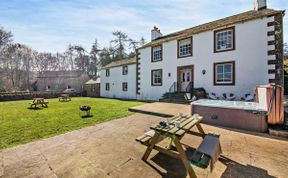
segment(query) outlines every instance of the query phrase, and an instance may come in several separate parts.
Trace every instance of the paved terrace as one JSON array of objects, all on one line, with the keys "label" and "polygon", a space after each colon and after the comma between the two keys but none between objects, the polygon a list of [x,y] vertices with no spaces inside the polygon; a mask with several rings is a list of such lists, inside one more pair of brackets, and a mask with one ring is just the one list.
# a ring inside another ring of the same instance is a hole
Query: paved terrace
[{"label": "paved terrace", "polygon": [[[0,178],[19,177],[43,177],[47,178],[66,177],[91,177],[108,178],[112,177],[117,178],[139,178],[182,177],[187,177],[184,167],[181,161],[153,151],[149,159],[149,165],[142,161],[141,158],[145,150],[144,146],[135,141],[135,138],[147,131],[151,125],[152,125],[164,119],[156,116],[140,114],[135,114],[128,117],[100,124],[50,138],[4,150],[0,150]],[[210,173],[209,168],[204,170],[199,168],[194,168],[198,177],[270,177],[287,177],[288,173],[288,141],[259,136],[241,132],[203,125],[206,132],[211,131],[220,133],[223,152],[223,156],[216,164],[214,171]],[[200,143],[201,139],[197,137],[189,136],[183,138],[182,142],[195,148]],[[194,151],[191,149],[187,149],[188,157]]]}]

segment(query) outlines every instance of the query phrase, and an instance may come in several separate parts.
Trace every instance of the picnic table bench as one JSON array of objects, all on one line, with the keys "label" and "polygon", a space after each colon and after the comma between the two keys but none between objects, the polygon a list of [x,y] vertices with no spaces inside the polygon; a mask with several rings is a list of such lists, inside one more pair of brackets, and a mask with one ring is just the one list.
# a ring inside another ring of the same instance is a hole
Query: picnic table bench
[{"label": "picnic table bench", "polygon": [[[160,152],[175,158],[180,158],[184,164],[186,170],[187,170],[189,177],[197,177],[191,165],[191,161],[188,160],[182,144],[181,145],[180,141],[185,134],[189,134],[201,137],[204,139],[206,135],[200,123],[202,117],[196,114],[192,116],[176,116],[171,119],[171,124],[169,124],[169,127],[163,127],[158,124],[149,128],[152,130],[139,137],[135,140],[148,147],[147,148],[142,158],[143,161],[147,161],[148,158],[152,150],[154,149]],[[171,141],[168,147],[164,147],[159,145],[159,143],[166,138],[171,139]],[[191,130],[196,125],[198,132],[196,132]],[[172,150],[171,147],[173,143],[177,149]],[[175,122],[180,122],[180,126],[177,128]],[[210,158],[206,156],[209,162]]]},{"label": "picnic table bench", "polygon": [[71,97],[67,94],[62,94],[59,98],[58,96],[59,101],[71,101]]},{"label": "picnic table bench", "polygon": [[32,102],[28,103],[30,104],[30,108],[33,108],[33,105],[35,109],[38,105],[40,105],[43,107],[46,107],[47,109],[48,105],[49,102],[43,98],[34,98]]}]

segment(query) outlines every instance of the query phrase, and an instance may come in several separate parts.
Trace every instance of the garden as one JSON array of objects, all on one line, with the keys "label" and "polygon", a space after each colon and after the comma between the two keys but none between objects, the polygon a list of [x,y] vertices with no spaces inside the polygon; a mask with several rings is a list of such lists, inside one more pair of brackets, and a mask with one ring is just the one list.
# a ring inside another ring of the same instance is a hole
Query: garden
[{"label": "garden", "polygon": [[[49,99],[48,107],[46,108],[40,106],[35,109],[31,109],[29,104],[30,100],[0,102],[0,149],[1,149],[45,138],[50,137],[99,123],[131,115],[133,113],[128,111],[129,107],[137,106],[144,103],[137,101],[127,101],[111,99],[75,97],[70,102],[61,102],[57,99]],[[81,117],[86,114],[78,108],[83,105],[91,106],[91,117]]]}]

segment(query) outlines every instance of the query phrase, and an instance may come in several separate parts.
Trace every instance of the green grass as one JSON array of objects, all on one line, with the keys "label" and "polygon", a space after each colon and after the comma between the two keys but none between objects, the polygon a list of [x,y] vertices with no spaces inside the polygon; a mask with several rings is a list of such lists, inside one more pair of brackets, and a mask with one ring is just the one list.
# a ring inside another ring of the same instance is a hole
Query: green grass
[{"label": "green grass", "polygon": [[[9,147],[57,135],[70,131],[97,124],[103,122],[127,116],[134,114],[128,111],[129,107],[135,106],[143,104],[142,102],[134,101],[123,101],[111,99],[89,98],[72,98],[72,102],[59,102],[58,99],[49,99],[49,108],[37,109],[38,110],[28,109],[30,100],[0,102],[0,149]],[[81,113],[79,109],[79,105],[87,105],[92,106],[91,113],[94,117],[86,118],[81,118]]]}]

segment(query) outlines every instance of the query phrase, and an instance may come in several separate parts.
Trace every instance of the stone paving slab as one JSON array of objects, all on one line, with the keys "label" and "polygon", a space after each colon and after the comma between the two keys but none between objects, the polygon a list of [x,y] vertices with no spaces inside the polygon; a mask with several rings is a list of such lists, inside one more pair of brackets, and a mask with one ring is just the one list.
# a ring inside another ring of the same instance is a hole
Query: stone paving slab
[{"label": "stone paving slab", "polygon": [[[0,177],[3,178],[43,177],[48,178],[66,177],[89,178],[147,178],[174,177],[188,177],[181,160],[170,157],[154,151],[149,158],[147,163],[143,162],[141,158],[145,150],[144,146],[135,141],[135,138],[141,135],[153,125],[164,119],[159,117],[141,114],[135,114],[128,117],[88,127],[61,135],[22,145],[7,149],[0,150]],[[215,127],[203,124],[203,127],[206,132],[211,131],[221,133],[220,139],[223,151],[223,155],[216,164],[212,173],[207,169],[194,168],[198,177],[212,178],[223,177],[265,177],[269,178],[274,177],[287,177],[288,173],[288,162],[287,158],[288,154],[288,140],[281,140],[272,138],[268,136],[260,136],[253,133]],[[187,147],[187,154],[189,158],[192,154],[195,148],[200,144],[201,139],[193,136],[185,136],[182,142],[191,147]]]}]

